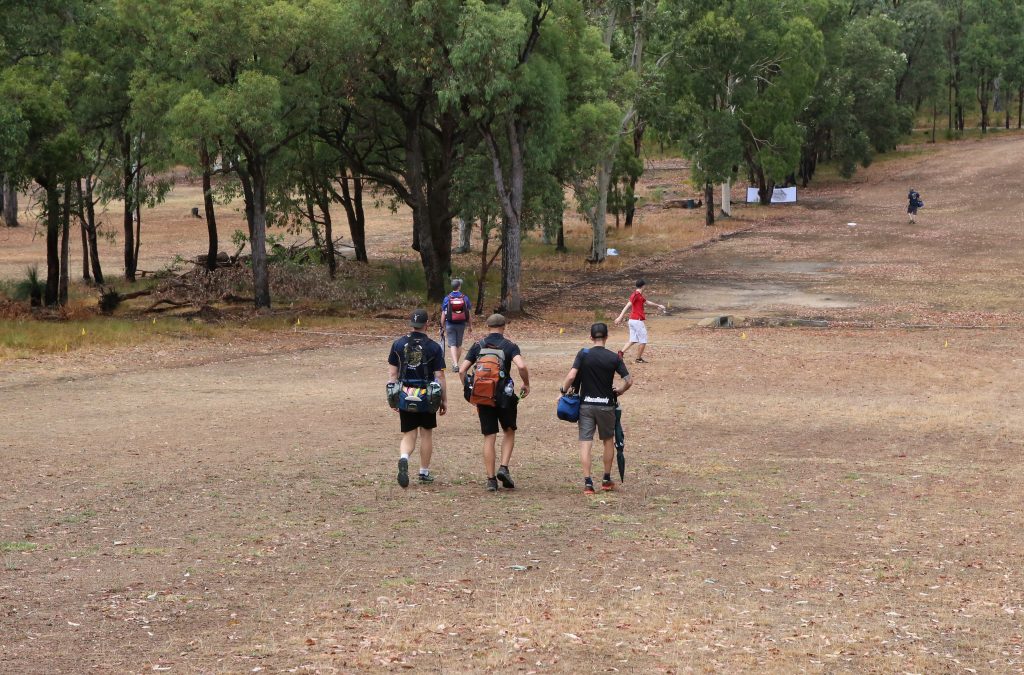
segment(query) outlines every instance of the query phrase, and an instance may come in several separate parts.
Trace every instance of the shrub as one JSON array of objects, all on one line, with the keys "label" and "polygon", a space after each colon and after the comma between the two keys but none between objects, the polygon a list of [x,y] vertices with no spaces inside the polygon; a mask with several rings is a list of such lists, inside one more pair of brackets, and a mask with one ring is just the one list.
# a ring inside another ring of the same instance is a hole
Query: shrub
[{"label": "shrub", "polygon": [[43,295],[45,291],[45,284],[40,281],[37,266],[33,265],[26,269],[26,278],[16,283],[13,290],[13,299],[21,301],[29,300],[32,307],[36,307],[41,306]]}]

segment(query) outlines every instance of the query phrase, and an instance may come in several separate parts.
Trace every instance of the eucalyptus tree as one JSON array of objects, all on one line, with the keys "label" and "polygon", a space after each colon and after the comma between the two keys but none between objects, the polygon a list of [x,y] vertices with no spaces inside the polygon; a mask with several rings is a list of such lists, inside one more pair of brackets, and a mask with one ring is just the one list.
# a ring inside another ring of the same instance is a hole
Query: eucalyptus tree
[{"label": "eucalyptus tree", "polygon": [[[590,110],[601,109],[607,121],[614,119],[608,112],[619,108],[607,100],[606,65],[611,61],[597,30],[589,24],[579,3],[532,0],[512,4],[467,0],[459,20],[459,40],[449,54],[450,71],[441,93],[447,108],[464,110],[483,140],[490,162],[502,217],[503,293],[501,308],[514,313],[522,310],[521,239],[529,224],[530,201],[527,194],[530,185],[544,186],[543,180],[528,178],[532,175],[555,174],[565,150],[564,137],[572,133],[571,112],[589,103]],[[594,148],[574,145],[573,150],[584,154],[594,152]],[[597,146],[603,156],[611,142]]]},{"label": "eucalyptus tree", "polygon": [[[615,69],[608,72],[609,87],[605,97],[608,102],[616,102],[618,121],[614,132],[601,147],[601,156],[596,166],[593,180],[596,199],[588,200],[582,209],[592,227],[592,245],[589,259],[594,263],[605,259],[608,201],[608,193],[612,186],[612,175],[622,142],[627,135],[631,136],[634,156],[639,156],[644,126],[639,117],[639,101],[642,95],[640,86],[650,59],[647,50],[650,34],[660,23],[659,1],[653,0],[599,0],[587,4],[591,18],[601,30],[604,47],[614,58]],[[630,194],[635,187],[636,179],[630,178]],[[637,174],[634,170],[626,175]]]},{"label": "eucalyptus tree", "polygon": [[1000,27],[1003,22],[1009,20],[1008,3],[1001,0],[969,0],[966,5],[966,21],[967,25],[964,37],[964,47],[961,54],[963,70],[968,83],[974,90],[975,98],[980,110],[980,125],[982,134],[987,133],[990,123],[990,110],[996,78],[1003,72],[1005,55],[1002,49]]},{"label": "eucalyptus tree", "polygon": [[899,83],[907,68],[906,55],[897,51],[901,39],[899,23],[888,16],[878,13],[854,17],[842,22],[834,11],[823,24],[826,37],[825,64],[814,93],[800,119],[807,131],[799,172],[806,186],[820,158],[837,161],[840,175],[850,177],[859,163],[865,166],[871,162],[875,153],[894,149],[898,140],[912,129],[913,107],[898,98]]},{"label": "eucalyptus tree", "polygon": [[309,14],[296,4],[269,0],[173,0],[163,3],[153,2],[149,33],[155,43],[166,47],[149,58],[165,58],[172,69],[189,73],[188,89],[171,113],[178,119],[192,114],[212,125],[207,132],[225,140],[223,159],[232,164],[244,183],[250,216],[252,261],[256,308],[270,307],[271,301],[266,245],[268,192],[284,149],[309,128],[316,114],[315,89],[308,74],[319,28],[309,24]]},{"label": "eucalyptus tree", "polygon": [[351,215],[360,221],[357,206],[364,179],[393,195],[397,201],[408,206],[412,215],[412,248],[420,255],[429,299],[440,301],[446,291],[446,279],[451,267],[452,220],[459,211],[452,197],[454,174],[474,130],[464,124],[461,109],[441,105],[439,93],[445,73],[446,56],[453,48],[463,4],[462,0],[380,0],[332,3],[323,0],[318,4],[321,28],[337,46],[333,60],[338,74],[332,88],[325,89],[326,114],[322,111],[317,134],[340,151],[345,165],[339,165],[338,177],[347,176],[351,183],[338,182],[343,190],[352,190],[342,202],[353,206]]},{"label": "eucalyptus tree", "polygon": [[[1017,3],[1010,3],[1007,12],[1007,19],[1003,27],[1003,35],[1002,48],[1004,55],[1004,67],[1003,74],[1008,87],[1011,87],[1016,99],[1016,112],[1017,118],[1016,127],[1020,129],[1024,120],[1024,5]],[[1011,119],[1011,107],[1008,94],[1007,99],[1006,127],[1010,129]]]},{"label": "eucalyptus tree", "polygon": [[3,140],[6,146],[0,152],[0,167],[16,185],[34,181],[45,193],[43,208],[46,220],[47,279],[44,298],[46,305],[64,304],[67,300],[69,241],[69,214],[71,206],[71,186],[80,171],[81,137],[72,112],[73,105],[63,61],[67,39],[84,15],[84,3],[42,0],[38,2],[12,2],[5,13],[5,23],[0,29],[0,99],[5,103]]},{"label": "eucalyptus tree", "polygon": [[826,6],[813,0],[780,3],[773,0],[737,0],[733,2],[690,2],[683,0],[666,0],[666,11],[678,36],[679,52],[671,61],[681,115],[690,119],[681,123],[682,128],[697,129],[688,135],[690,152],[702,159],[698,171],[707,172],[706,178],[720,178],[736,146],[732,143],[722,146],[734,129],[747,170],[758,189],[761,204],[769,204],[775,183],[792,174],[798,164],[805,133],[799,118],[809,101],[824,63],[823,37],[819,26],[824,18]]},{"label": "eucalyptus tree", "polygon": [[751,89],[747,81],[757,74],[751,72],[751,54],[744,53],[743,44],[748,38],[748,28],[744,26],[743,19],[725,12],[684,6],[677,7],[670,20],[677,31],[667,93],[673,100],[666,106],[669,112],[662,115],[667,131],[680,140],[685,154],[692,160],[693,182],[705,190],[705,225],[714,224],[714,184],[729,181],[733,176],[733,168],[744,159],[743,129],[738,112],[744,91]]}]

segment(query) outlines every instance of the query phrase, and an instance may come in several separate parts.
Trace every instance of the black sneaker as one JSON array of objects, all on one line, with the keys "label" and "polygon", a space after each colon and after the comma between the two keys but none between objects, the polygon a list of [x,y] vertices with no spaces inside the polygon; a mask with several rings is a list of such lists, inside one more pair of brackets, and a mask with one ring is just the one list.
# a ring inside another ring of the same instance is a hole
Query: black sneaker
[{"label": "black sneaker", "polygon": [[509,489],[514,489],[515,485],[510,475],[508,468],[503,466],[499,468],[496,475],[496,479],[500,481],[503,487]]},{"label": "black sneaker", "polygon": [[419,482],[422,484],[428,484],[433,483],[435,479],[434,479],[433,475],[420,473],[419,476]]},{"label": "black sneaker", "polygon": [[496,492],[498,489],[497,478],[487,478],[486,489],[489,492]]},{"label": "black sneaker", "polygon": [[398,473],[397,480],[399,485],[403,488],[407,488],[409,484],[408,467],[408,458],[400,458],[398,464]]}]

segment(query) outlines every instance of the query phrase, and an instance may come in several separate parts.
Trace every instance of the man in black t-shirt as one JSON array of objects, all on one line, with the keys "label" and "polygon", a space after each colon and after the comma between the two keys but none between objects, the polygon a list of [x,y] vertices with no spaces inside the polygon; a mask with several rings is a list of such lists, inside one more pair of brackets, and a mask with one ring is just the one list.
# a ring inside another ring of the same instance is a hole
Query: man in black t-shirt
[{"label": "man in black t-shirt", "polygon": [[[412,313],[410,323],[413,331],[393,342],[388,356],[389,372],[389,387],[398,386],[412,393],[425,392],[435,381],[440,387],[441,402],[438,411],[443,416],[447,410],[447,394],[445,382],[445,365],[443,348],[422,332],[427,322],[427,312],[421,308]],[[421,484],[429,484],[434,480],[429,471],[432,449],[432,430],[437,427],[436,413],[399,410],[402,438],[400,444],[400,458],[398,464],[398,483],[403,489],[409,485],[408,460],[414,450],[418,437],[420,442],[420,461],[419,480]]]},{"label": "man in black t-shirt", "polygon": [[[602,483],[602,490],[614,490],[611,474],[612,464],[615,454],[614,440],[616,399],[632,386],[632,379],[621,357],[605,348],[608,332],[607,324],[596,323],[591,326],[592,347],[579,352],[560,390],[563,395],[571,388],[576,388],[581,398],[580,415],[578,424],[581,458],[584,475],[584,493],[594,495],[594,487],[591,475],[591,454],[595,429],[604,446],[604,473]],[[617,372],[622,380],[618,388],[614,384],[614,377]]]},{"label": "man in black t-shirt", "polygon": [[[479,359],[482,347],[502,351],[505,376],[503,391],[498,393],[497,406],[477,405],[481,431],[484,436],[484,462],[487,481],[486,490],[497,491],[499,479],[504,488],[514,488],[514,483],[510,475],[509,462],[513,451],[517,426],[517,412],[519,399],[527,396],[530,389],[528,370],[518,345],[504,337],[507,320],[500,314],[492,314],[486,322],[490,332],[484,339],[473,344],[468,351],[459,369],[460,380],[465,384],[469,370]],[[501,464],[495,472],[496,442],[499,425],[504,433],[501,445]],[[518,397],[515,392],[515,384],[511,375],[511,367],[514,363],[523,384]]]}]

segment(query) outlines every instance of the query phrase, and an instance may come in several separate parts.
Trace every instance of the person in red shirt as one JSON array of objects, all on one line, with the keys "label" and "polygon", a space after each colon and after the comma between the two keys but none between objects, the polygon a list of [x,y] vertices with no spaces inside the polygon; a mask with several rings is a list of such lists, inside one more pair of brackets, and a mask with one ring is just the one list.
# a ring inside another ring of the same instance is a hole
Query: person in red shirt
[{"label": "person in red shirt", "polygon": [[615,322],[616,326],[621,324],[627,312],[630,311],[628,324],[629,330],[629,337],[626,344],[618,354],[622,358],[634,344],[639,344],[639,348],[636,363],[646,363],[642,356],[648,342],[648,338],[645,323],[646,318],[645,305],[649,303],[664,312],[666,307],[647,299],[644,293],[645,281],[639,278],[636,282],[636,288],[623,308]]}]

